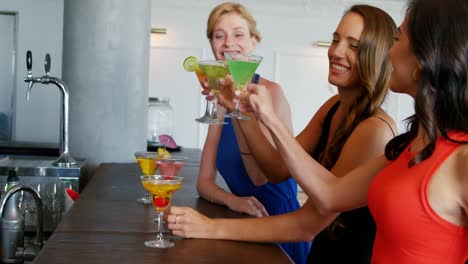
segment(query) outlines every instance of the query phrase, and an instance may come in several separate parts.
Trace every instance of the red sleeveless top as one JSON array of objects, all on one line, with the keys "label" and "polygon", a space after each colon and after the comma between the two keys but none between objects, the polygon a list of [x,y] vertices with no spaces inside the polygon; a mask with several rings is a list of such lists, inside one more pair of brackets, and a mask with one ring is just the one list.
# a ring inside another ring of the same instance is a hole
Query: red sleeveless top
[{"label": "red sleeveless top", "polygon": [[[408,169],[408,163],[414,155],[407,147],[396,160],[392,162],[375,177],[369,189],[368,196],[368,206],[377,226],[377,230],[373,248],[372,263],[412,264],[423,263],[427,264],[434,263],[464,263],[468,258],[468,228],[461,227],[447,221],[434,212],[429,203],[427,195],[428,184],[433,174],[440,166],[460,145],[441,137],[437,141],[434,153],[426,160]],[[468,133],[450,133],[449,136],[453,139],[468,141]]]}]

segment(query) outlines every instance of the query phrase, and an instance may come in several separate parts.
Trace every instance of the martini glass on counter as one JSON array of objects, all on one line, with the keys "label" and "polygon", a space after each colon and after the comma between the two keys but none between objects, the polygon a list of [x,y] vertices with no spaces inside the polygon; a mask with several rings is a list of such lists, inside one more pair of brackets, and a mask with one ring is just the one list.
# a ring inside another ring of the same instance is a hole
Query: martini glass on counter
[{"label": "martini glass on counter", "polygon": [[[227,61],[228,66],[233,80],[238,90],[242,90],[248,82],[250,82],[263,57],[251,54],[244,54],[236,52],[225,52],[224,55]],[[242,120],[250,120],[250,118],[246,116],[241,114],[239,110],[239,102],[237,99],[234,111],[224,116],[235,118]]]},{"label": "martini glass on counter", "polygon": [[[134,154],[141,171],[144,175],[152,175],[156,172],[157,168],[157,165],[155,161],[159,156],[157,152],[135,152]],[[150,196],[149,192],[145,190],[144,195],[142,198],[137,199],[137,202],[143,204],[152,204],[151,196]]]},{"label": "martini glass on counter", "polygon": [[171,202],[173,193],[180,189],[182,186],[183,178],[175,176],[155,175],[141,175],[141,181],[143,186],[147,191],[151,193],[152,197],[152,203],[158,214],[158,234],[154,240],[146,241],[145,244],[147,247],[160,248],[168,248],[174,246],[173,242],[165,239],[163,235],[162,228],[162,222],[165,211]]},{"label": "martini glass on counter", "polygon": [[178,176],[180,171],[184,167],[186,160],[187,162],[187,157],[179,156],[169,156],[171,157],[163,158],[156,158],[155,162],[156,162],[159,172],[159,174],[163,175],[167,175]]}]

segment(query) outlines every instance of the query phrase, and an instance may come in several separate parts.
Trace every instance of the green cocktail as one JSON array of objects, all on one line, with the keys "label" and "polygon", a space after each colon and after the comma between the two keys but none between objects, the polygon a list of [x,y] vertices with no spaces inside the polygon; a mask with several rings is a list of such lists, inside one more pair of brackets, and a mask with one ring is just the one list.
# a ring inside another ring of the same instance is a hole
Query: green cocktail
[{"label": "green cocktail", "polygon": [[[233,52],[225,52],[224,54],[233,80],[236,84],[237,89],[240,90],[244,88],[247,83],[251,80],[263,57],[257,55],[249,54],[244,54]],[[237,100],[235,110],[225,116],[228,117],[235,118],[243,120],[250,120],[250,118],[241,114],[239,110],[239,105]]]},{"label": "green cocktail", "polygon": [[236,83],[237,89],[243,89],[246,84],[251,80],[255,71],[259,65],[259,62],[253,61],[244,61],[228,60],[227,62],[234,82]]},{"label": "green cocktail", "polygon": [[208,80],[208,85],[215,95],[213,111],[212,110],[211,120],[209,124],[224,124],[226,123],[218,119],[218,113],[216,97],[220,90],[221,86],[219,82],[220,78],[226,77],[229,73],[229,69],[223,61],[209,60],[207,61],[199,61],[198,65],[200,70],[204,72]]}]

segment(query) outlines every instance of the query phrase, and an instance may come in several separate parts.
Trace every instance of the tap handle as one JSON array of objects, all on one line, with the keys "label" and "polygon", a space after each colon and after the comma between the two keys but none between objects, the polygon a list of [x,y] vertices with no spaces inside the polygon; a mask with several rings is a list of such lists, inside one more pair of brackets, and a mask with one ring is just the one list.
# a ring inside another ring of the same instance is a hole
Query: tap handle
[{"label": "tap handle", "polygon": [[26,58],[26,62],[28,73],[29,74],[33,73],[32,72],[32,53],[29,49],[27,52]]},{"label": "tap handle", "polygon": [[49,74],[51,66],[51,58],[49,53],[48,52],[45,56],[45,64],[44,66],[46,75],[49,76]]}]

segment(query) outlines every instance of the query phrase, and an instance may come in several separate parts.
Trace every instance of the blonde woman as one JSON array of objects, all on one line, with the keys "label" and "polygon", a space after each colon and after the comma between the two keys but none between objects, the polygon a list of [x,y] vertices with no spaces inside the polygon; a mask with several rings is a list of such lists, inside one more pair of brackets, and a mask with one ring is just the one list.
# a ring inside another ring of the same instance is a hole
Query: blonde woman
[{"label": "blonde woman", "polygon": [[[292,178],[279,184],[273,184],[269,182],[252,157],[248,156],[249,150],[239,130],[238,124],[226,118],[227,125],[222,126],[216,125],[210,125],[207,137],[203,149],[197,185],[200,196],[212,202],[226,206],[232,210],[259,217],[287,213],[299,209],[300,205],[297,199],[297,184]],[[207,24],[207,34],[215,59],[224,60],[224,52],[231,51],[246,53],[253,52],[261,37],[256,27],[256,21],[243,5],[236,3],[228,2],[219,5],[212,10],[209,16]],[[252,81],[265,86],[276,104],[275,112],[291,131],[291,114],[289,105],[279,85],[256,75]],[[310,249],[310,243],[306,242],[286,243],[279,244],[296,263],[304,263]],[[230,192],[219,187],[216,183],[216,177],[218,171],[228,185]],[[264,126],[259,124],[260,133],[273,144],[270,134]],[[227,112],[220,107],[220,115]]]}]

